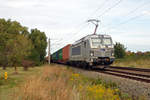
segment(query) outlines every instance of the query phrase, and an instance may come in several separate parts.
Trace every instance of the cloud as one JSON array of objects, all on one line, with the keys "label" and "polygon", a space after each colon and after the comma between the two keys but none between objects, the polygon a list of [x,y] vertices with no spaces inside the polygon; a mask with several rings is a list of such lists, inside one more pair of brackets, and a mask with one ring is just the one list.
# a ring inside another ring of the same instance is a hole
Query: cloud
[{"label": "cloud", "polygon": [[16,8],[29,7],[30,7],[37,4],[37,2],[33,1],[28,2],[30,1],[20,0],[9,0],[9,1],[4,3],[5,6],[7,7]]},{"label": "cloud", "polygon": [[142,14],[150,16],[150,11],[143,11]]}]

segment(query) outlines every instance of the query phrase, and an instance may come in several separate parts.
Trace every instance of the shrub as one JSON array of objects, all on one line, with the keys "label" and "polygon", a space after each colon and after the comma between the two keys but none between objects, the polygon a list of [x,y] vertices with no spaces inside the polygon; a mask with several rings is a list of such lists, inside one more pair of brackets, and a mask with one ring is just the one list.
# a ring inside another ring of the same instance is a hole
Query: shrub
[{"label": "shrub", "polygon": [[118,58],[124,58],[126,54],[125,51],[126,49],[123,44],[122,44],[118,42],[117,41],[114,47],[115,51],[114,51],[115,53],[115,57]]}]

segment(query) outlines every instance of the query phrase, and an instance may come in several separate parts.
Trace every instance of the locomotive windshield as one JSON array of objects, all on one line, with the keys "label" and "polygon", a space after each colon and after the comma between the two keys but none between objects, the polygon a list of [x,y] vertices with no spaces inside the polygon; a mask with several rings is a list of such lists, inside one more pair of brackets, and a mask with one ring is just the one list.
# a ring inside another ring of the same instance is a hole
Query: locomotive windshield
[{"label": "locomotive windshield", "polygon": [[103,43],[104,45],[108,45],[112,44],[112,42],[111,38],[103,38]]},{"label": "locomotive windshield", "polygon": [[94,37],[96,38],[91,38],[91,43],[93,48],[98,48],[102,45],[112,45],[112,41],[111,38],[106,37],[108,38],[104,37],[106,38]]},{"label": "locomotive windshield", "polygon": [[101,44],[102,40],[99,38],[94,38],[90,39],[92,40],[92,45],[96,47],[97,47]]}]

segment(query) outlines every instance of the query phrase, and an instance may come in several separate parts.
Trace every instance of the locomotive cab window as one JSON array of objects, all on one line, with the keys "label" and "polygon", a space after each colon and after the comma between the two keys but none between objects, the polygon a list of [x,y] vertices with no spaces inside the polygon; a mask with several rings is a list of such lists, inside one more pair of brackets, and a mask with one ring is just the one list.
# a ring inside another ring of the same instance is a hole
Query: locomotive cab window
[{"label": "locomotive cab window", "polygon": [[97,47],[101,44],[102,40],[99,38],[91,38],[92,46]]},{"label": "locomotive cab window", "polygon": [[103,38],[103,44],[106,45],[111,45],[112,43],[112,42],[111,38]]}]

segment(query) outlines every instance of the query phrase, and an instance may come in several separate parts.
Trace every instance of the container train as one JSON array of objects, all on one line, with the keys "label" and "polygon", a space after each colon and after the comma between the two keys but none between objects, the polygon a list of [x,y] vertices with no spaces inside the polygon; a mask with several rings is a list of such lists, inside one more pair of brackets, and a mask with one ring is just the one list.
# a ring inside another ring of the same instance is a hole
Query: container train
[{"label": "container train", "polygon": [[70,65],[77,66],[81,66],[85,68],[92,68],[93,66],[102,65],[109,65],[113,63],[115,59],[114,54],[114,47],[112,39],[110,35],[103,35],[91,34],[93,35],[88,35],[84,37],[72,44],[69,44],[64,47],[61,49],[60,49],[51,55],[51,61],[55,63],[67,64]]}]

